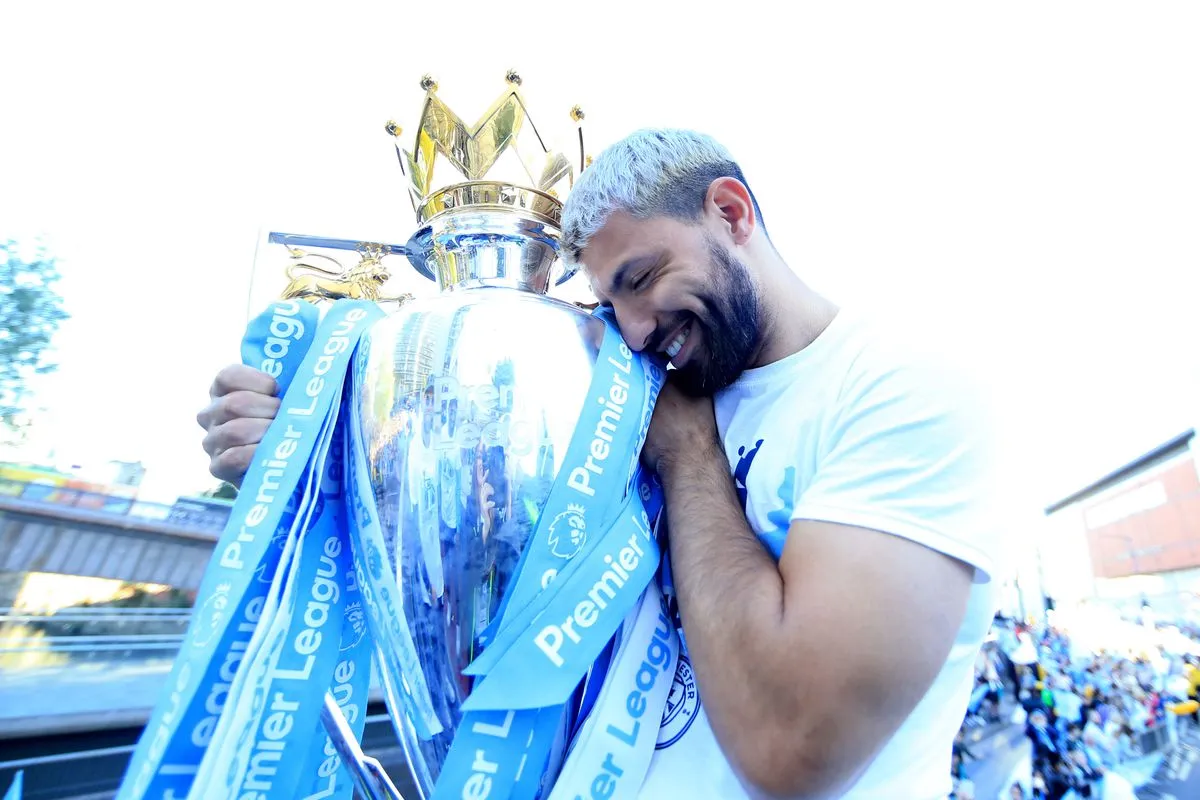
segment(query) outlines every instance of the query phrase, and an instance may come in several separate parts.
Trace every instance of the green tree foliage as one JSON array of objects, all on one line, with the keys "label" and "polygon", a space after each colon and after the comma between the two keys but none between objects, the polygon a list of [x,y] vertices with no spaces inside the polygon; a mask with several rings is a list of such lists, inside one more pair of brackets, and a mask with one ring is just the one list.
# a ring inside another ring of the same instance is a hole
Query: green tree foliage
[{"label": "green tree foliage", "polygon": [[237,488],[227,482],[222,482],[221,485],[214,489],[208,490],[202,493],[202,496],[209,498],[235,500],[238,494]]},{"label": "green tree foliage", "polygon": [[56,259],[39,246],[29,255],[23,256],[19,242],[10,239],[0,245],[0,421],[11,428],[28,392],[27,382],[30,376],[52,371],[57,365],[46,359],[46,349],[61,322],[70,316],[62,309],[62,300],[55,288],[59,276]]}]

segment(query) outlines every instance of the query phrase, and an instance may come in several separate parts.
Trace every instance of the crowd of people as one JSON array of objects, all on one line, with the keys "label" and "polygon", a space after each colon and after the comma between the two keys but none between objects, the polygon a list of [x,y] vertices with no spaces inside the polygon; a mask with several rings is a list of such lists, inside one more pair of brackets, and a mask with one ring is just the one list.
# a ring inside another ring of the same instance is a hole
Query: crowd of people
[{"label": "crowd of people", "polygon": [[976,757],[969,744],[969,732],[990,724],[1023,726],[1031,747],[1031,771],[1027,780],[1014,781],[1005,797],[1014,800],[1065,800],[1119,796],[1118,785],[1126,788],[1124,796],[1134,796],[1119,768],[1168,744],[1177,719],[1200,725],[1200,658],[1167,653],[1160,648],[1151,653],[1085,652],[1073,647],[1067,632],[1048,626],[1034,627],[998,618],[995,642],[982,650],[976,670],[976,686],[965,722],[953,750],[954,800],[975,800],[975,788],[968,776],[967,764]]}]

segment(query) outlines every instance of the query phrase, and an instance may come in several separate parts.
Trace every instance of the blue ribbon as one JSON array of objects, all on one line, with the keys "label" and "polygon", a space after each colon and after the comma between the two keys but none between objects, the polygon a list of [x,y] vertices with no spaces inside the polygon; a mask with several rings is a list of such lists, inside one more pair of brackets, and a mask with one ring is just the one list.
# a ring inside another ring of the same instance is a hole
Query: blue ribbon
[{"label": "blue ribbon", "polygon": [[456,800],[463,797],[514,798],[524,797],[530,800],[538,795],[547,771],[545,767],[566,710],[562,706],[539,709],[467,712],[463,716],[438,778],[431,800]]},{"label": "blue ribbon", "polygon": [[631,493],[620,517],[587,553],[564,568],[553,584],[511,622],[513,635],[505,638],[504,633],[465,671],[469,674],[484,674],[462,706],[468,710],[504,708],[536,708],[565,701],[606,646],[655,575],[661,554],[639,499]]},{"label": "blue ribbon", "polygon": [[570,754],[548,800],[566,800],[583,796],[627,800],[636,796],[648,771],[658,737],[662,712],[670,692],[679,653],[679,643],[660,592],[652,582],[643,594],[636,610],[632,611],[609,671],[611,679],[606,681],[594,708],[577,734]]},{"label": "blue ribbon", "polygon": [[297,300],[281,300],[271,304],[264,313],[251,320],[244,335],[241,349],[242,361],[246,365],[262,371],[276,379],[280,395],[285,392],[300,366],[303,356],[308,350],[320,321],[320,313],[315,305]]},{"label": "blue ribbon", "polygon": [[[242,348],[243,360],[274,375],[282,390],[282,408],[261,442],[200,587],[192,621],[161,698],[133,754],[118,799],[188,795],[222,717],[236,680],[246,681],[242,660],[261,649],[269,620],[259,620],[280,597],[276,575],[282,558],[295,547],[294,523],[312,509],[307,484],[315,478],[311,462],[322,433],[329,431],[329,418],[359,337],[382,312],[369,301],[338,301],[314,332],[315,308],[305,303],[276,302],[250,324]],[[312,687],[319,709],[325,686]],[[314,729],[307,725],[294,733],[311,738]]]},{"label": "blue ribbon", "polygon": [[[329,690],[356,739],[360,740],[365,726],[373,643],[369,633],[365,610],[353,559],[347,559],[341,585],[344,596],[344,614],[338,653]],[[354,790],[354,782],[347,769],[343,768],[335,747],[322,724],[318,722],[301,775],[300,786],[304,800],[350,800]],[[331,444],[322,490],[325,501],[338,504],[337,530],[348,553],[352,545],[347,521],[341,505],[344,501],[344,436],[335,435]]]},{"label": "blue ribbon", "polygon": [[248,714],[237,708],[232,718],[233,730],[252,732],[239,738],[235,750],[215,749],[226,775],[224,783],[234,796],[295,797],[314,733],[319,725],[324,688],[331,684],[339,653],[331,643],[340,642],[346,602],[341,585],[350,564],[350,553],[339,503],[327,499],[314,511],[313,521],[301,530],[283,587],[283,605],[264,637],[262,656],[246,668],[247,683],[238,687],[238,694],[255,698]]},{"label": "blue ribbon", "polygon": [[23,770],[18,770],[15,775],[12,783],[4,796],[4,800],[21,800],[23,791]]}]

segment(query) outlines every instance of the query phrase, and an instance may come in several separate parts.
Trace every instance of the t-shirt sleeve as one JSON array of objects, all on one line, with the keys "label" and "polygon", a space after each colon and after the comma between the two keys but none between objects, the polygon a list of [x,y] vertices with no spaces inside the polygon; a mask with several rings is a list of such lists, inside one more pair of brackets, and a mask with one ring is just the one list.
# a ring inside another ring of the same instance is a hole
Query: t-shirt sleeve
[{"label": "t-shirt sleeve", "polygon": [[963,376],[943,367],[923,364],[895,366],[877,370],[863,367],[848,377],[836,408],[827,421],[817,467],[809,484],[798,487],[791,519],[825,521],[876,530],[910,539],[974,566],[976,583],[986,583],[997,574],[998,517],[995,513],[994,455],[992,432],[982,394]]}]

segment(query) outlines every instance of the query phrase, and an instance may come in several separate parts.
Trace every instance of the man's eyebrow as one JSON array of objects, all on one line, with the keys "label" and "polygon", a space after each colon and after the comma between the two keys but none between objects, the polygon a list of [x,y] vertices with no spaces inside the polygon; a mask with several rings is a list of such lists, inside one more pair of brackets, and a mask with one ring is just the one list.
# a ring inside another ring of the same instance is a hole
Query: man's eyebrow
[{"label": "man's eyebrow", "polygon": [[649,254],[627,259],[615,272],[608,290],[606,294],[612,295],[619,292],[631,273],[654,262],[661,260],[661,254]]}]

